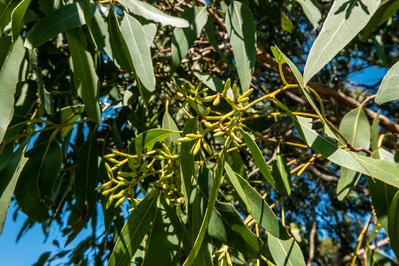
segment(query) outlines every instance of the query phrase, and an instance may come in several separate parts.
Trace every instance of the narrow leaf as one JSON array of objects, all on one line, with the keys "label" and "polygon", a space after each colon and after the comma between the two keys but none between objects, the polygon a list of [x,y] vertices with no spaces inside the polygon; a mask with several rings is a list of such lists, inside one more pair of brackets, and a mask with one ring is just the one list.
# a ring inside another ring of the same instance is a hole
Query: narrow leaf
[{"label": "narrow leaf", "polygon": [[284,265],[299,266],[306,265],[302,252],[299,246],[293,238],[286,240],[280,239],[276,237],[269,233],[268,236],[268,245],[271,253],[276,265]]},{"label": "narrow leaf", "polygon": [[146,149],[151,150],[157,142],[162,142],[167,138],[172,135],[176,133],[177,132],[173,130],[163,129],[151,129],[138,135],[130,145],[129,143],[128,151],[132,154],[142,154]]},{"label": "narrow leaf", "polygon": [[247,145],[256,165],[259,169],[265,179],[268,183],[274,187],[275,187],[275,182],[272,175],[271,174],[269,167],[266,162],[261,151],[258,146],[253,139],[248,133],[243,130],[240,131],[243,136],[244,140]]},{"label": "narrow leaf", "polygon": [[11,17],[12,23],[11,21],[12,29],[12,37],[14,41],[18,38],[20,34],[23,27],[23,19],[31,1],[32,0],[22,0],[18,5],[13,11],[11,15]]},{"label": "narrow leaf", "polygon": [[365,26],[377,9],[380,3],[380,0],[374,0],[364,1],[364,5],[346,5],[346,10],[342,10],[347,0],[336,0],[333,4],[326,20],[324,21],[322,29],[312,46],[304,69],[304,84],[307,84],[311,78],[321,70],[324,66],[330,62],[332,58],[344,48],[360,31]]},{"label": "narrow leaf", "polygon": [[373,151],[377,149],[378,148],[379,134],[379,117],[380,109],[377,113],[376,117],[373,119],[371,129],[371,150]]},{"label": "narrow leaf", "polygon": [[157,203],[157,193],[152,193],[143,200],[132,213],[123,227],[118,239],[113,250],[109,260],[108,265],[112,266],[121,265],[130,265],[130,261],[133,256],[140,245],[142,240],[147,233],[154,219],[157,209],[156,203]]},{"label": "narrow leaf", "polygon": [[399,204],[399,193],[398,191],[392,200],[392,201],[389,208],[388,217],[388,235],[390,240],[390,244],[393,250],[397,257],[399,257]]},{"label": "narrow leaf", "polygon": [[0,197],[0,236],[2,232],[4,224],[7,214],[8,209],[13,193],[21,172],[25,165],[28,159],[23,156],[23,151],[25,147],[21,145],[19,149],[9,157],[9,159],[4,162],[0,167],[0,173],[2,186],[5,180],[7,180],[4,189],[1,190]]},{"label": "narrow leaf", "polygon": [[348,196],[352,189],[357,183],[361,176],[360,174],[347,168],[343,167],[341,167],[340,172],[340,177],[337,184],[337,196],[338,200],[342,201],[343,200]]},{"label": "narrow leaf", "polygon": [[233,186],[239,196],[244,203],[248,212],[251,212],[251,206],[248,200],[244,190],[242,187],[236,174],[228,163],[226,162],[224,167],[228,178],[230,182]]},{"label": "narrow leaf", "polygon": [[339,128],[340,131],[353,147],[360,147],[365,149],[369,149],[370,145],[370,141],[371,129],[369,121],[367,116],[361,106],[360,106],[348,112],[342,119]]},{"label": "narrow leaf", "polygon": [[82,98],[85,105],[85,109],[91,121],[98,122],[101,120],[101,112],[98,100],[99,81],[91,54],[87,51],[85,42],[86,38],[82,30],[77,29],[72,31],[67,32],[67,36],[68,42],[73,64],[74,82],[78,91],[78,95]]},{"label": "narrow leaf", "polygon": [[203,72],[194,72],[194,74],[199,80],[213,91],[216,92],[222,92],[223,88],[224,88],[224,84],[222,80],[214,75],[215,74],[211,74]]},{"label": "narrow leaf", "polygon": [[290,171],[284,159],[281,154],[276,155],[276,159],[273,164],[273,176],[275,177],[276,187],[278,191],[284,195],[289,196],[291,193],[291,178]]},{"label": "narrow leaf", "polygon": [[164,13],[150,4],[142,1],[136,0],[118,0],[123,6],[127,7],[130,11],[136,15],[141,16],[148,20],[151,20],[155,22],[158,22],[164,25],[168,25],[185,28],[189,26],[189,22],[185,19],[172,16]]},{"label": "narrow leaf", "polygon": [[[62,6],[58,9],[54,11],[44,18],[38,21],[27,34],[27,38],[25,42],[25,46],[30,49],[39,46],[45,42],[51,39],[58,34],[62,33],[77,27],[86,23],[85,20],[83,8],[81,3],[77,2],[69,5]],[[93,4],[90,6],[92,14],[94,14],[96,5]]]},{"label": "narrow leaf", "polygon": [[130,60],[131,66],[135,71],[138,78],[145,88],[149,91],[155,91],[155,79],[150,48],[147,42],[142,40],[146,40],[146,34],[143,29],[142,25],[132,16],[126,14],[123,19],[121,25],[121,32],[124,38],[128,48],[130,55]]},{"label": "narrow leaf", "polygon": [[399,99],[399,63],[398,61],[395,65],[390,68],[388,72],[384,77],[378,90],[377,95],[375,99],[376,104],[382,104],[390,101],[397,100]]},{"label": "narrow leaf", "polygon": [[108,20],[108,33],[110,38],[110,42],[112,54],[113,59],[115,64],[119,66],[126,71],[132,71],[129,60],[129,52],[124,38],[122,35],[119,23],[117,18],[113,11],[109,13]]},{"label": "narrow leaf", "polygon": [[296,0],[302,7],[303,10],[306,16],[309,20],[315,29],[317,28],[321,19],[321,14],[319,10],[313,3],[311,0]]},{"label": "narrow leaf", "polygon": [[177,139],[180,138],[180,134],[178,132],[179,130],[173,118],[169,113],[168,109],[166,109],[162,120],[162,128],[171,130],[175,131],[176,133],[172,134],[171,136],[167,138],[167,144],[176,143],[177,143]]},{"label": "narrow leaf", "polygon": [[24,57],[25,51],[22,43],[22,39],[20,37],[12,46],[0,70],[0,136],[0,143],[2,142],[6,131],[9,124],[12,118],[14,111],[14,95],[16,91],[16,87],[19,80],[20,74],[20,67]]},{"label": "narrow leaf", "polygon": [[232,47],[237,69],[238,75],[240,79],[241,88],[244,92],[250,88],[253,73],[256,59],[256,31],[254,19],[251,9],[246,4],[236,1],[232,1],[230,4],[226,13],[226,19],[225,19],[227,31]]},{"label": "narrow leaf", "polygon": [[362,32],[363,36],[365,39],[369,37],[371,33],[381,25],[387,21],[396,13],[399,8],[399,1],[393,0],[384,0],[370,20],[364,28]]},{"label": "narrow leaf", "polygon": [[182,16],[185,19],[190,23],[189,27],[185,28],[175,28],[173,32],[172,45],[171,49],[172,61],[172,70],[176,69],[180,64],[182,59],[186,56],[188,51],[192,46],[194,42],[200,35],[202,30],[206,23],[208,18],[206,6],[202,7],[196,6],[192,8],[185,11]]}]

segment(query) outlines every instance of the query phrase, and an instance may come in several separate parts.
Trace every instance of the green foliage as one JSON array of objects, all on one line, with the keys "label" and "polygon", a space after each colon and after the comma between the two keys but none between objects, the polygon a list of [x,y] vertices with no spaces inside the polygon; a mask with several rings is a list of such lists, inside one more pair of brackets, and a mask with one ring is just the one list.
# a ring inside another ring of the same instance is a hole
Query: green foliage
[{"label": "green foliage", "polygon": [[[205,2],[122,0],[118,1],[60,0],[54,1],[0,0],[0,227],[1,232],[10,202],[14,199],[19,209],[29,217],[21,230],[21,235],[36,223],[42,223],[46,233],[50,225],[59,228],[68,247],[75,238],[83,238],[83,228],[89,227],[93,233],[71,249],[43,254],[36,264],[52,263],[63,256],[69,264],[150,265],[286,265],[362,263],[367,266],[395,261],[382,253],[391,250],[398,256],[398,232],[399,176],[397,135],[399,131],[397,108],[397,65],[393,62],[376,95],[377,87],[368,85],[359,90],[350,87],[350,74],[362,68],[363,64],[376,65],[397,57],[398,6],[395,1],[336,0],[332,4],[308,0],[266,1],[238,1],[230,0]],[[381,105],[381,113],[373,113],[372,98]],[[308,50],[308,36],[316,37]],[[327,15],[316,36],[323,13]],[[97,230],[100,223],[105,230]]]}]

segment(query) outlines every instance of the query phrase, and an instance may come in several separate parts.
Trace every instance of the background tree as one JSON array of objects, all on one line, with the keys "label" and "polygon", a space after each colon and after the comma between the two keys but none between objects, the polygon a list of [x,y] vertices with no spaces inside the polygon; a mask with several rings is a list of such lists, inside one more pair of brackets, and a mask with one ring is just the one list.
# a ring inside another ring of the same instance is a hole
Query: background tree
[{"label": "background tree", "polygon": [[[44,231],[55,224],[68,238],[67,245],[88,225],[93,233],[80,242],[78,248],[46,253],[40,258],[40,264],[50,264],[58,258],[67,256],[69,263],[123,265],[134,264],[157,265],[230,265],[275,264],[279,265],[370,264],[395,264],[394,254],[399,255],[398,205],[399,169],[396,163],[398,126],[395,102],[376,106],[373,99],[379,104],[398,99],[397,86],[398,65],[394,65],[384,79],[373,84],[356,84],[349,78],[369,67],[391,67],[397,58],[398,0],[275,1],[154,1],[122,0],[118,1],[0,0],[0,192],[0,221],[3,225],[10,201],[15,199],[19,210],[29,216],[20,232],[29,230],[34,223],[42,223]],[[99,224],[104,225],[105,231],[95,230]]]}]

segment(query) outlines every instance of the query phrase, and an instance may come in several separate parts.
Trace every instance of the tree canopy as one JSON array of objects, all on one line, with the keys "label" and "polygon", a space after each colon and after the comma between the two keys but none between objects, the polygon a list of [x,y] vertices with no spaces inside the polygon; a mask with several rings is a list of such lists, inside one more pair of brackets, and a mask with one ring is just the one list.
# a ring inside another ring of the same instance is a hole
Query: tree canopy
[{"label": "tree canopy", "polygon": [[[103,1],[87,0],[0,0],[0,234],[11,201],[16,201],[17,211],[29,216],[20,229],[27,237],[33,224],[42,223],[44,235],[55,225],[67,238],[64,249],[44,253],[34,265],[51,265],[61,258],[78,265],[314,265],[397,265],[399,254],[399,163],[398,133],[399,66],[398,62],[399,1],[393,0],[241,0],[146,1],[134,0]],[[77,237],[83,239],[73,250],[67,245]],[[378,68],[389,71],[382,79],[374,73]],[[83,228],[88,228],[92,234],[82,237]]]}]

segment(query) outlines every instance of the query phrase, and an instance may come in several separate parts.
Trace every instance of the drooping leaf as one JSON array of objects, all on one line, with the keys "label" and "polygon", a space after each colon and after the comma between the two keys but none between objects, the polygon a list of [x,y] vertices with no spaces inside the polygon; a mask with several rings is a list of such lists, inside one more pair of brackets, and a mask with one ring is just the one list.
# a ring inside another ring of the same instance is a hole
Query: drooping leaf
[{"label": "drooping leaf", "polygon": [[399,192],[397,192],[391,201],[388,213],[388,235],[390,240],[390,244],[393,250],[397,257],[399,257],[399,204]]},{"label": "drooping leaf", "polygon": [[332,162],[336,164],[361,173],[368,176],[378,179],[386,183],[399,188],[399,168],[397,165],[389,163],[376,159],[360,155],[356,153],[339,148],[333,140],[325,136],[319,134],[314,130],[312,128],[312,119],[298,116],[296,117],[291,117],[304,141],[314,150],[319,153]]},{"label": "drooping leaf", "polygon": [[3,7],[0,8],[0,33],[2,36],[3,32],[4,32],[8,30],[11,25],[11,15],[16,6],[21,2],[18,0],[9,0],[9,1],[2,3],[4,4]]},{"label": "drooping leaf", "polygon": [[340,131],[353,147],[360,147],[365,149],[369,149],[370,145],[370,141],[371,129],[369,121],[367,116],[364,111],[362,107],[357,107],[346,114],[342,119],[339,128]]},{"label": "drooping leaf", "polygon": [[378,104],[382,104],[390,101],[397,100],[399,99],[399,88],[398,84],[399,80],[399,63],[398,61],[395,65],[390,68],[388,72],[384,77],[378,90],[377,95],[374,101]]},{"label": "drooping leaf", "polygon": [[75,30],[67,32],[67,36],[68,42],[73,64],[74,82],[78,91],[78,95],[82,98],[85,105],[85,109],[91,121],[98,122],[101,120],[101,112],[98,100],[99,81],[91,54],[87,51],[86,47],[87,45],[85,41],[86,39],[85,35],[82,30],[76,28]]},{"label": "drooping leaf", "polygon": [[202,30],[206,23],[208,18],[206,6],[202,7],[195,6],[192,8],[187,10],[183,13],[182,18],[186,19],[190,24],[187,28],[175,28],[173,32],[172,45],[171,50],[172,58],[172,62],[171,66],[173,70],[177,68],[180,65],[181,61],[186,55],[188,51],[192,46],[194,42],[200,35]]},{"label": "drooping leaf", "polygon": [[14,153],[5,160],[2,161],[2,165],[0,165],[1,186],[0,191],[0,235],[1,235],[6,217],[8,209],[13,193],[21,172],[25,165],[28,159],[22,155],[25,147],[25,146],[21,145],[15,153]]},{"label": "drooping leaf", "polygon": [[[363,1],[364,5],[344,5],[348,0],[335,0],[327,17],[327,18],[324,22],[320,33],[312,45],[304,70],[304,84],[307,84],[312,77],[316,74],[352,40],[368,22],[376,11],[380,3],[380,0],[375,0]],[[346,6],[346,10],[341,9]]]},{"label": "drooping leaf", "polygon": [[216,169],[215,169],[213,182],[212,189],[208,198],[208,202],[202,224],[201,225],[200,230],[194,242],[194,244],[188,256],[183,265],[186,266],[191,265],[194,263],[197,256],[200,250],[208,228],[209,222],[211,218],[221,183],[223,175],[226,153],[231,141],[226,141],[222,151],[217,161]]},{"label": "drooping leaf", "polygon": [[147,233],[150,227],[154,220],[156,214],[157,208],[157,193],[150,193],[137,207],[132,213],[123,227],[111,255],[109,260],[108,265],[112,266],[121,265],[130,265],[130,261],[133,256],[140,245],[142,240]]},{"label": "drooping leaf", "polygon": [[[100,12],[95,12],[93,18],[92,16],[90,31],[93,37],[96,48],[100,50],[105,52],[110,58],[112,60],[114,60],[110,40],[109,26],[102,16]],[[109,20],[112,18],[108,18]]]},{"label": "drooping leaf", "polygon": [[284,159],[281,154],[276,155],[276,159],[273,164],[273,176],[275,177],[276,187],[278,191],[284,195],[289,196],[291,193],[291,177],[289,169]]},{"label": "drooping leaf", "polygon": [[371,129],[371,150],[373,151],[377,149],[378,148],[379,134],[379,117],[380,109],[377,113],[376,117],[373,119]]},{"label": "drooping leaf", "polygon": [[248,200],[244,190],[240,183],[238,178],[236,175],[236,174],[229,164],[226,162],[224,167],[228,178],[230,182],[233,186],[239,196],[245,205],[246,208],[248,212],[251,212],[251,206]]},{"label": "drooping leaf", "polygon": [[12,118],[14,110],[14,95],[16,91],[16,87],[19,80],[20,74],[20,67],[24,57],[25,50],[22,44],[22,40],[20,37],[11,47],[5,60],[0,70],[0,136],[0,143],[2,142],[6,131],[9,124]]},{"label": "drooping leaf", "polygon": [[356,185],[359,180],[361,176],[360,174],[354,171],[344,167],[341,167],[340,172],[340,177],[337,184],[337,196],[338,200],[342,201],[343,200],[348,196],[352,189]]},{"label": "drooping leaf", "polygon": [[165,199],[161,198],[161,204],[158,206],[155,217],[152,223],[146,247],[142,265],[146,265],[150,266],[155,265],[176,265],[178,258],[177,254],[179,250],[180,242],[179,238],[181,233],[180,230],[181,227],[176,218],[171,207],[167,205]]},{"label": "drooping leaf", "polygon": [[120,30],[127,45],[128,51],[130,55],[130,60],[131,66],[134,70],[138,78],[145,88],[149,91],[155,91],[155,79],[150,48],[147,42],[142,40],[146,40],[146,35],[140,22],[132,16],[126,14],[122,21]]},{"label": "drooping leaf", "polygon": [[[372,203],[377,215],[378,219],[378,223],[381,224],[387,231],[387,218],[389,206],[393,198],[399,189],[389,185],[379,180],[373,179],[369,179],[368,186],[370,190],[371,197]],[[383,160],[391,163],[395,163],[393,154],[389,152],[382,148],[378,148],[377,150],[373,151],[372,156],[374,158]]]},{"label": "drooping leaf", "polygon": [[362,31],[363,37],[365,39],[367,39],[374,30],[384,23],[390,18],[394,15],[399,8],[399,2],[395,0],[384,0],[379,7]]},{"label": "drooping leaf", "polygon": [[126,71],[132,71],[129,61],[129,52],[125,41],[122,35],[119,23],[117,18],[114,12],[110,12],[108,18],[108,31],[110,38],[110,42],[112,54],[112,58],[115,64],[119,66]]},{"label": "drooping leaf", "polygon": [[154,146],[156,143],[164,141],[164,140],[170,136],[171,136],[177,132],[173,130],[163,129],[151,129],[145,132],[144,132],[137,136],[131,144],[129,144],[128,151],[132,154],[142,154],[146,149],[151,150]]},{"label": "drooping leaf", "polygon": [[302,252],[299,246],[294,239],[295,238],[291,238],[286,240],[280,239],[276,237],[270,233],[268,233],[268,245],[271,253],[276,265],[282,265],[299,266],[306,265]]},{"label": "drooping leaf", "polygon": [[20,34],[23,27],[23,20],[26,12],[31,1],[32,0],[22,0],[16,7],[13,11],[11,15],[11,17],[12,23],[11,21],[12,29],[12,37],[14,41],[18,38]]},{"label": "drooping leaf", "polygon": [[306,16],[309,20],[315,29],[317,28],[321,19],[321,14],[319,10],[313,3],[311,0],[296,0],[301,6]]},{"label": "drooping leaf", "polygon": [[80,106],[69,106],[62,108],[59,112],[60,120],[59,122],[63,124],[71,124],[70,126],[66,126],[61,128],[60,134],[62,138],[65,138],[71,130],[72,130],[73,126],[72,124],[78,120],[81,116],[84,110],[84,107]]},{"label": "drooping leaf", "polygon": [[201,72],[195,72],[194,74],[199,80],[213,91],[216,92],[222,92],[224,85],[223,81],[219,78],[213,75],[207,73]]},{"label": "drooping leaf", "polygon": [[[194,165],[194,155],[190,152],[194,143],[193,141],[189,142],[181,142],[181,162],[180,169],[181,167],[182,185],[182,190],[184,194],[184,197],[186,209],[187,212],[188,208],[189,200],[191,195],[194,169],[192,166]],[[183,136],[190,133],[195,133],[197,130],[197,119],[193,118],[187,121],[183,129]]]},{"label": "drooping leaf", "polygon": [[250,208],[249,212],[256,221],[268,232],[278,238],[286,240],[290,238],[289,234],[287,232],[267,203],[264,200],[260,194],[244,179],[236,173],[236,177],[241,185],[243,191]]},{"label": "drooping leaf", "polygon": [[228,203],[221,203],[217,202],[214,209],[208,229],[208,234],[225,244],[253,258],[259,258],[259,254],[269,258],[270,256],[266,250],[263,241],[258,237],[244,224],[240,215],[232,205]]},{"label": "drooping leaf", "polygon": [[79,151],[77,155],[77,166],[75,178],[75,191],[76,203],[83,217],[89,219],[91,215],[95,212],[96,204],[96,193],[95,189],[97,185],[98,167],[98,158],[99,154],[97,144],[96,135],[92,133],[92,134],[82,146]]},{"label": "drooping leaf", "polygon": [[243,130],[240,131],[243,136],[244,140],[248,147],[256,165],[259,169],[265,179],[268,183],[274,187],[275,187],[275,182],[272,175],[271,174],[269,167],[266,162],[261,151],[258,146],[249,134]]},{"label": "drooping leaf", "polygon": [[162,128],[172,130],[176,132],[174,134],[168,138],[167,139],[167,144],[173,143],[177,143],[177,139],[180,138],[180,134],[178,133],[177,133],[179,130],[173,118],[169,113],[168,109],[166,109],[162,120]]},{"label": "drooping leaf", "polygon": [[244,3],[236,1],[231,1],[231,2],[226,13],[226,19],[225,19],[227,31],[232,47],[237,69],[238,75],[240,79],[241,88],[244,92],[250,88],[253,73],[256,59],[256,31],[254,19],[251,9]]},{"label": "drooping leaf", "polygon": [[172,16],[164,13],[152,5],[142,1],[138,0],[118,0],[123,6],[127,7],[130,11],[136,15],[141,16],[148,20],[151,20],[155,22],[158,22],[164,25],[169,25],[177,27],[185,28],[189,26],[189,22],[185,19]]},{"label": "drooping leaf", "polygon": [[[45,42],[51,39],[58,34],[62,33],[77,27],[86,23],[85,20],[83,8],[81,3],[77,2],[76,3],[65,5],[54,11],[44,18],[38,21],[32,28],[28,33],[25,43],[26,47],[31,49],[39,46]],[[93,3],[90,8],[93,15],[96,7]]]}]

